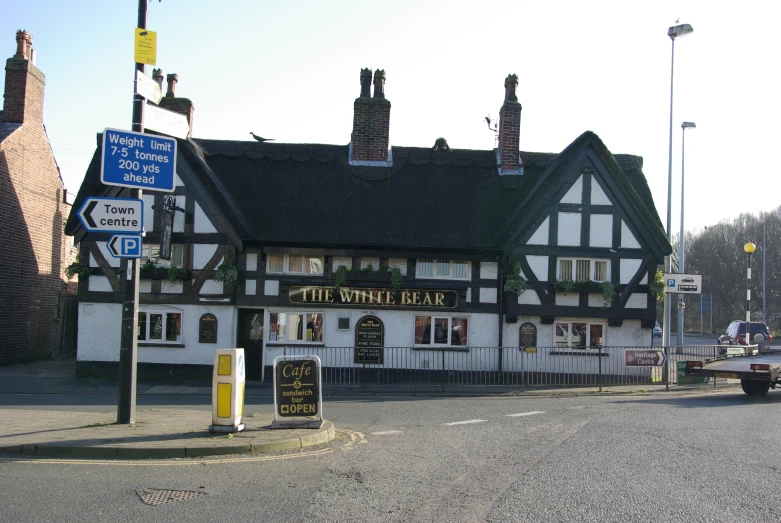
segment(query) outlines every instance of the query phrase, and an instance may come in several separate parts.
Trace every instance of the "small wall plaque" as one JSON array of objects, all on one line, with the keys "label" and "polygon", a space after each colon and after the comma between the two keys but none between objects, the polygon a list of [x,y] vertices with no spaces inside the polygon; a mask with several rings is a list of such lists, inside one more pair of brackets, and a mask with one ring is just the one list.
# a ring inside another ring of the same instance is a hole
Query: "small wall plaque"
[{"label": "small wall plaque", "polygon": [[519,342],[519,348],[525,352],[530,352],[528,353],[536,352],[537,340],[537,330],[534,324],[527,322],[520,325]]},{"label": "small wall plaque", "polygon": [[199,341],[202,343],[217,343],[217,318],[212,314],[208,313],[201,316],[199,324]]}]

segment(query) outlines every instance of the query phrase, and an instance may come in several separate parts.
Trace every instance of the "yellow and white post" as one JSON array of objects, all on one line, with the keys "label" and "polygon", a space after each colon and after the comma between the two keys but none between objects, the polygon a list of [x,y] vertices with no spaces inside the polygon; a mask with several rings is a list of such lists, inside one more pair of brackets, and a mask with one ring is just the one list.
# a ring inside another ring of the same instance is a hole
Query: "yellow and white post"
[{"label": "yellow and white post", "polygon": [[244,403],[245,377],[244,348],[232,348],[230,349],[218,349],[215,353],[213,376],[212,405],[212,424],[209,428],[210,432],[224,432],[228,433],[239,432],[245,428],[245,424],[241,423]]}]

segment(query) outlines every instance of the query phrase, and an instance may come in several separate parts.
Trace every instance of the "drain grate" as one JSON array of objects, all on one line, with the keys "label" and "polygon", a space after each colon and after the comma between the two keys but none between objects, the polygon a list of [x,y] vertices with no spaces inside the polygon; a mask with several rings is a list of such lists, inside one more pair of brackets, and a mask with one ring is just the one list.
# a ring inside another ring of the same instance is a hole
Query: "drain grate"
[{"label": "drain grate", "polygon": [[136,491],[142,502],[148,505],[156,506],[168,503],[187,501],[193,499],[200,498],[206,496],[205,492],[189,491],[145,488],[143,491]]}]

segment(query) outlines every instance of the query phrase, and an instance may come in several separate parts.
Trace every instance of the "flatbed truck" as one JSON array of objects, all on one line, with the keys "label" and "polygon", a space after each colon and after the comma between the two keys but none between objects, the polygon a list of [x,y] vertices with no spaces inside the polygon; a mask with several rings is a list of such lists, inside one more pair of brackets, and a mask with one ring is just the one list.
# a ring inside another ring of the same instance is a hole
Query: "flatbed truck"
[{"label": "flatbed truck", "polygon": [[736,351],[737,347],[733,348],[726,354],[702,360],[690,360],[686,361],[685,373],[689,376],[696,376],[720,378],[740,379],[742,390],[750,396],[764,396],[770,388],[774,389],[781,384],[781,346],[752,345],[743,347],[741,351]]}]

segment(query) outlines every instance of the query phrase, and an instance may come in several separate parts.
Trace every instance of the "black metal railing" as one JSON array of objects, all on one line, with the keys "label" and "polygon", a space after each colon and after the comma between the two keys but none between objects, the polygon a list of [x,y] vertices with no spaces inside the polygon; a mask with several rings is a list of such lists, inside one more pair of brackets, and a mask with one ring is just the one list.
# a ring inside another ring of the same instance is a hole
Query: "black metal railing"
[{"label": "black metal railing", "polygon": [[664,347],[632,346],[613,346],[586,348],[544,347],[521,349],[514,347],[423,348],[415,347],[385,347],[380,350],[364,353],[353,347],[335,347],[291,345],[266,347],[268,357],[287,355],[316,355],[321,359],[323,387],[364,388],[382,387],[443,389],[463,387],[507,387],[512,389],[566,387],[605,387],[625,385],[679,384],[697,384],[691,379],[679,374],[679,362],[694,359],[705,359],[719,355],[718,346],[698,346],[670,347],[667,353],[667,382],[664,375],[665,365],[649,365],[648,360],[636,367],[637,362],[628,362],[626,350],[665,354]]}]

